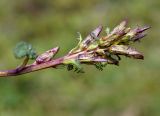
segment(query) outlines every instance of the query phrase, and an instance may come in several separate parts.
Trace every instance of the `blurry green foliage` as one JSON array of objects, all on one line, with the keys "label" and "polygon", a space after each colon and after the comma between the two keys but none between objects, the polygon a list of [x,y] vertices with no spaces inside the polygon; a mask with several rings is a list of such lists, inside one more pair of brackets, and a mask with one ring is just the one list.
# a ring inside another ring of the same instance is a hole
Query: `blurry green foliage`
[{"label": "blurry green foliage", "polygon": [[160,86],[160,63],[159,58],[160,50],[160,35],[159,31],[160,25],[160,17],[159,13],[160,9],[160,0],[134,0],[130,1],[126,0],[79,0],[81,1],[70,0],[0,0],[0,69],[8,69],[16,66],[19,62],[12,57],[12,48],[20,41],[27,41],[33,44],[38,52],[44,51],[57,45],[61,47],[59,56],[60,56],[66,53],[77,44],[76,36],[76,32],[79,31],[85,36],[93,29],[100,24],[104,25],[108,27],[113,27],[125,18],[128,18],[130,23],[133,27],[139,25],[148,25],[152,27],[147,36],[141,43],[136,45],[138,49],[144,52],[144,61],[140,61],[124,58],[123,59],[119,67],[112,66],[108,66],[101,72],[97,71],[94,67],[88,66],[84,66],[87,73],[81,74],[77,74],[60,69],[58,70],[49,69],[41,72],[37,72],[9,79],[0,79],[0,115],[5,116],[45,116],[43,115],[52,116],[97,116],[145,116],[160,116],[160,94],[159,90]]}]

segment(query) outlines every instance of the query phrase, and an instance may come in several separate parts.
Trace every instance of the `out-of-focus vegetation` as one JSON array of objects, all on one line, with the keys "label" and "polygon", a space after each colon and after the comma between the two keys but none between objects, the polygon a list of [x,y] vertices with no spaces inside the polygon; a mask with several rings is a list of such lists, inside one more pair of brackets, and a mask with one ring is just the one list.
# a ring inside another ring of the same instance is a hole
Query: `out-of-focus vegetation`
[{"label": "out-of-focus vegetation", "polygon": [[61,69],[56,70],[50,69],[16,77],[17,78],[0,79],[0,116],[55,116],[134,116],[159,116],[160,114],[160,63],[159,57],[160,53],[160,32],[160,17],[159,13],[160,9],[160,1],[156,0],[131,0],[133,1],[121,0],[81,0],[79,1],[71,0],[0,0],[0,69],[8,69],[17,66],[21,61],[15,59],[13,55],[12,50],[18,41],[26,41],[32,43],[38,52],[40,53],[58,45],[61,49],[58,55],[61,56],[66,53],[77,44],[76,36],[76,32],[80,31],[83,37],[86,35],[98,25],[102,24],[106,26],[113,27],[125,18],[129,18],[130,26],[149,25],[153,28],[148,32],[148,36],[142,40],[142,42],[137,44],[136,47],[143,52],[145,57],[144,61],[134,60],[123,57],[119,67],[113,66],[107,66],[104,71],[101,72],[90,66],[84,66],[86,74],[78,74]]}]

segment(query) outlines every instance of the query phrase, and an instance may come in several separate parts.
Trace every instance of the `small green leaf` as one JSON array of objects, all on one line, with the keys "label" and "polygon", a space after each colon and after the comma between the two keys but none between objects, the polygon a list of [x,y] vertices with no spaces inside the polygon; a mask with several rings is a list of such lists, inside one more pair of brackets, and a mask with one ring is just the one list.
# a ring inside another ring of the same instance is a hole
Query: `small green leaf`
[{"label": "small green leaf", "polygon": [[28,51],[28,55],[29,59],[36,59],[37,58],[37,54],[35,50],[33,49]]},{"label": "small green leaf", "polygon": [[68,64],[67,67],[68,72],[69,71],[73,70],[73,68],[74,68],[72,64]]},{"label": "small green leaf", "polygon": [[74,70],[74,72],[80,73],[84,73],[83,68],[82,68],[80,63],[79,60],[71,59],[67,59],[69,60],[65,60],[64,63],[66,66],[67,64],[67,69],[68,71],[73,70]]},{"label": "small green leaf", "polygon": [[30,59],[35,59],[37,56],[36,52],[33,48],[32,45],[25,42],[19,42],[16,46],[13,51],[14,51],[14,56],[18,59],[25,58],[23,57],[28,57]]},{"label": "small green leaf", "polygon": [[108,26],[105,30],[106,34],[109,35],[110,33],[110,28]]},{"label": "small green leaf", "polygon": [[93,65],[99,70],[102,71],[105,66],[106,68],[107,62],[98,62]]}]

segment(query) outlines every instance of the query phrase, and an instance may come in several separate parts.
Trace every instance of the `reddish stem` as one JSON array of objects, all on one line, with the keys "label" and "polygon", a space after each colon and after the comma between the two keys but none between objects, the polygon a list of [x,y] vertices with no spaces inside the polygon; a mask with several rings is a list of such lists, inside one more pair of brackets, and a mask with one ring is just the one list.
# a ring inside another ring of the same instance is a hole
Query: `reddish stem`
[{"label": "reddish stem", "polygon": [[41,64],[33,65],[29,65],[23,68],[23,70],[14,69],[12,70],[0,71],[0,77],[4,77],[13,76],[22,75],[23,74],[32,72],[37,71],[43,69],[49,68],[54,66],[54,67],[63,63],[63,58],[64,60],[63,56],[62,58],[55,59],[48,62],[46,62]]}]

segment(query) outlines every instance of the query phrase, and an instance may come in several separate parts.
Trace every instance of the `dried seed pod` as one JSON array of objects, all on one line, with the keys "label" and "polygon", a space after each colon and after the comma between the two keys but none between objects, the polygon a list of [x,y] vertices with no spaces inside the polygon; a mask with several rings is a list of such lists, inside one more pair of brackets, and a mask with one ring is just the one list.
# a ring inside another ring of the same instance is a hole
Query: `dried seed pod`
[{"label": "dried seed pod", "polygon": [[122,45],[114,45],[110,47],[109,48],[109,52],[111,52],[113,54],[120,55],[124,55],[128,57],[131,57],[135,59],[143,59],[144,58],[142,54],[143,53],[141,53],[133,48],[128,46]]},{"label": "dried seed pod", "polygon": [[120,33],[125,29],[128,22],[129,21],[125,20],[123,21],[116,27],[115,27],[111,33],[111,35],[115,34]]},{"label": "dried seed pod", "polygon": [[82,62],[107,62],[107,60],[106,59],[99,56],[97,56],[93,53],[94,54],[87,53],[85,54],[80,54],[78,57],[78,59]]},{"label": "dried seed pod", "polygon": [[129,31],[130,31],[130,28],[126,28],[127,22],[126,20],[125,20],[121,22],[118,26],[114,28],[112,32],[107,36],[103,38],[100,39],[100,46],[102,46],[105,47],[103,46],[107,47],[111,46],[111,45],[119,43],[125,34]]},{"label": "dried seed pod", "polygon": [[[80,46],[82,49],[86,49],[89,45],[95,41],[97,40],[95,38],[90,35],[92,34],[89,34],[82,42]],[[102,26],[98,26],[98,27],[90,33],[94,34],[97,38],[101,32],[103,27]]]},{"label": "dried seed pod", "polygon": [[141,33],[151,28],[150,26],[144,26],[146,27],[139,28],[137,29],[137,33]]},{"label": "dried seed pod", "polygon": [[135,41],[139,41],[139,40],[147,35],[146,33],[141,33],[137,34],[135,37],[134,36],[131,40],[135,42]]},{"label": "dried seed pod", "polygon": [[109,64],[113,64],[118,66],[119,65],[119,61],[118,60],[113,58],[110,56],[106,56],[107,62]]},{"label": "dried seed pod", "polygon": [[118,42],[122,39],[122,36],[126,33],[122,33],[118,35],[118,34],[113,35],[109,37],[109,38],[104,41],[103,40],[101,41],[100,39],[100,46],[104,47],[108,47],[112,45],[117,43]]},{"label": "dried seed pod", "polygon": [[79,54],[78,56],[78,60],[82,61],[83,62],[88,62],[92,61],[92,59],[94,56],[94,54],[90,54],[87,53],[83,54]]}]

